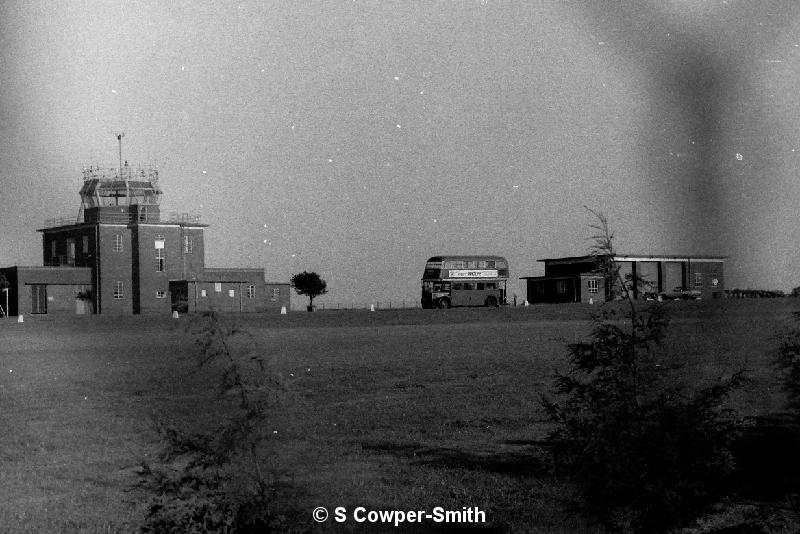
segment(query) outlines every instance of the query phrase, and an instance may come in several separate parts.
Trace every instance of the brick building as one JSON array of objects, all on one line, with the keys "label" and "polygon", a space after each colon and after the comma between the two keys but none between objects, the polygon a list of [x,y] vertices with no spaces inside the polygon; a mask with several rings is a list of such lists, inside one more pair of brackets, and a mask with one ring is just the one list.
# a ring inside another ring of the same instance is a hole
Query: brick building
[{"label": "brick building", "polygon": [[161,193],[158,183],[158,172],[153,169],[134,169],[126,164],[111,170],[92,168],[85,170],[81,191],[81,212],[77,220],[52,220],[42,229],[43,267],[9,267],[0,270],[8,283],[9,315],[28,314],[79,313],[117,314],[168,313],[172,310],[189,311],[215,310],[241,312],[259,312],[289,308],[289,283],[266,283],[263,269],[241,268],[206,268],[204,257],[204,230],[208,225],[200,223],[200,217],[183,214],[162,217],[159,204]]},{"label": "brick building", "polygon": [[[625,280],[636,280],[631,286],[633,298],[655,298],[659,296],[670,298],[719,298],[724,296],[724,256],[649,256],[617,255],[612,258],[619,268],[619,275]],[[599,271],[602,256],[584,256],[545,259],[539,260],[545,264],[545,276],[522,277],[526,282],[528,303],[552,302],[602,302],[618,294],[618,288],[606,288],[603,275]]]}]

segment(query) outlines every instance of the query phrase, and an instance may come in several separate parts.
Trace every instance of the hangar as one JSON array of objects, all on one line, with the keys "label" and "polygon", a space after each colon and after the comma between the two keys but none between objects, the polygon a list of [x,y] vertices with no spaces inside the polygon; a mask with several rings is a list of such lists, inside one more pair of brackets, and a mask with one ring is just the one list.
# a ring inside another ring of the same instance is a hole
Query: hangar
[{"label": "hangar", "polygon": [[631,287],[634,298],[719,298],[724,296],[724,256],[647,255],[588,255],[584,256],[540,259],[544,264],[545,272],[544,276],[521,277],[526,281],[527,301],[531,303],[560,302],[602,302],[618,295],[618,287],[606,288],[601,265],[612,258],[624,280],[637,280]]}]

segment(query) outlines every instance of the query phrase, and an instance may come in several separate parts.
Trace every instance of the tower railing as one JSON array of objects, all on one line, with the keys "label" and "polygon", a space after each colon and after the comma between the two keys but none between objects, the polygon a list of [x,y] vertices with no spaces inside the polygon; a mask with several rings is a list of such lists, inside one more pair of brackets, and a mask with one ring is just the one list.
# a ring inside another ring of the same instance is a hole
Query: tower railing
[{"label": "tower railing", "polygon": [[[123,211],[103,210],[101,217],[100,222],[114,224],[148,223],[197,224],[201,224],[201,215],[193,213],[181,212],[171,212],[165,217],[159,217],[157,212],[151,214],[145,210],[140,210],[138,215],[128,210]],[[49,218],[44,221],[44,227],[49,228],[79,224],[86,222],[83,209],[77,216],[62,216]],[[98,222],[91,219],[89,222]]]},{"label": "tower railing", "polygon": [[102,181],[118,181],[122,180],[133,181],[148,181],[154,184],[158,182],[159,174],[159,170],[152,166],[144,167],[136,167],[127,165],[127,161],[124,166],[120,168],[102,168],[98,166],[91,166],[83,170],[83,180],[87,181],[96,179]]}]

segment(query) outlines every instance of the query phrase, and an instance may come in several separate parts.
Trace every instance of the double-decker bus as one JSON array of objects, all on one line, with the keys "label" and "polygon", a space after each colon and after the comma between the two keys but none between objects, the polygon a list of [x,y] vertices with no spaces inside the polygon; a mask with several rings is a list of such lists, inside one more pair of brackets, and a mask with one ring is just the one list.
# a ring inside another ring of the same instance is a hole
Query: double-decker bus
[{"label": "double-decker bus", "polygon": [[421,304],[423,308],[448,308],[452,306],[480,306],[495,307],[506,303],[506,288],[509,272],[507,259],[499,256],[436,256],[430,258],[426,263],[422,279],[422,287]]}]

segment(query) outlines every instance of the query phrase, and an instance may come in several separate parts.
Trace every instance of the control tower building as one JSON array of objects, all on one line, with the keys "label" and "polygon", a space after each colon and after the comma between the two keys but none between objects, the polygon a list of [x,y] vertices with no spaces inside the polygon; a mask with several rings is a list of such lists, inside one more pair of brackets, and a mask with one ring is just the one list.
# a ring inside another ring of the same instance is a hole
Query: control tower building
[{"label": "control tower building", "polygon": [[289,285],[285,283],[266,283],[263,268],[206,268],[204,260],[204,230],[208,225],[201,223],[199,216],[184,213],[162,216],[160,209],[161,192],[158,171],[154,168],[132,167],[126,162],[117,168],[106,169],[94,167],[84,170],[80,192],[81,206],[79,215],[72,219],[51,219],[41,229],[44,267],[11,267],[0,269],[0,276],[5,277],[10,299],[6,314],[89,313],[122,315],[182,311],[214,310],[236,312],[256,312],[289,307]]}]

